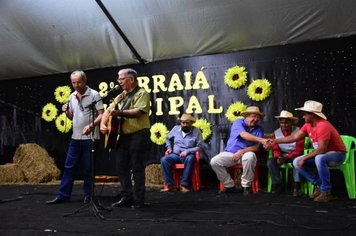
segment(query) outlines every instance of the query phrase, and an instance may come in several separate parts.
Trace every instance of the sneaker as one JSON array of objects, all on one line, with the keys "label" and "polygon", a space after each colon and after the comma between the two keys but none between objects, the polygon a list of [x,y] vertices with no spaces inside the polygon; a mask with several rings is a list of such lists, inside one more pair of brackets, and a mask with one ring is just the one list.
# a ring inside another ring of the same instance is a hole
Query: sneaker
[{"label": "sneaker", "polygon": [[320,189],[319,186],[315,185],[314,188],[314,192],[308,196],[313,199],[314,199],[319,196],[321,192],[320,193]]},{"label": "sneaker", "polygon": [[330,192],[320,192],[320,193],[316,198],[315,196],[314,201],[319,202],[329,202],[329,201],[334,199],[334,198]]},{"label": "sneaker", "polygon": [[224,189],[219,191],[218,193],[219,195],[222,194],[227,194],[236,193],[236,188],[234,187],[229,187],[231,188],[224,187]]},{"label": "sneaker", "polygon": [[251,194],[251,188],[249,187],[243,187],[243,196],[247,196]]},{"label": "sneaker", "polygon": [[283,190],[281,184],[274,184],[276,185],[272,185],[272,194],[279,194],[283,192]]}]

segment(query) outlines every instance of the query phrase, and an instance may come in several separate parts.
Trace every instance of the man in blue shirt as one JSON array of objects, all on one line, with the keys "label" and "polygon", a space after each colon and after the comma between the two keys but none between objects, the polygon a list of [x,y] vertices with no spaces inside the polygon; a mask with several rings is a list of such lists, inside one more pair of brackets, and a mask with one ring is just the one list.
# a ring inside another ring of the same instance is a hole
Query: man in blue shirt
[{"label": "man in blue shirt", "polygon": [[181,182],[180,191],[184,193],[189,192],[190,182],[192,172],[194,166],[195,152],[200,150],[202,139],[202,135],[200,129],[196,127],[192,126],[195,121],[194,117],[188,114],[183,114],[180,119],[180,125],[174,126],[172,130],[167,134],[166,139],[166,156],[161,158],[161,165],[163,173],[165,184],[169,187],[161,189],[161,192],[168,192],[177,190],[174,184],[172,169],[172,165],[178,163],[184,163],[184,167],[182,175]]},{"label": "man in blue shirt", "polygon": [[254,172],[257,161],[255,152],[257,152],[261,143],[265,146],[267,146],[267,140],[263,138],[263,131],[262,127],[258,125],[259,121],[263,118],[264,114],[255,106],[250,106],[242,113],[243,119],[237,119],[232,125],[227,145],[223,152],[220,153],[212,158],[210,163],[217,176],[218,180],[224,184],[224,189],[218,192],[221,194],[237,192],[234,183],[234,182],[227,170],[227,168],[239,163],[242,163],[243,171],[241,178],[241,184],[243,188],[243,195],[248,195],[251,191],[251,184],[254,178]]}]

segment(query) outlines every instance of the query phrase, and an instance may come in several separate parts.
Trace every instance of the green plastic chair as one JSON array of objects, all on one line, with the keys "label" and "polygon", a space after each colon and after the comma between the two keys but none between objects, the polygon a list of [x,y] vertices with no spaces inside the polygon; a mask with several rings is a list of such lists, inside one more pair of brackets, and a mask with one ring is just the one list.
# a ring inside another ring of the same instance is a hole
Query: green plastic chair
[{"label": "green plastic chair", "polygon": [[345,135],[341,135],[341,137],[346,147],[346,155],[345,160],[341,165],[334,167],[330,167],[330,169],[335,169],[340,170],[343,174],[347,191],[348,193],[348,197],[351,199],[356,199],[356,194],[355,173],[355,157],[354,155],[356,147],[356,140],[354,137]]},{"label": "green plastic chair", "polygon": [[[288,184],[289,170],[293,168],[293,167],[292,163],[285,163],[280,166],[281,170],[282,178],[284,181],[286,186]],[[313,186],[310,187],[310,184],[308,184],[308,181],[303,181],[302,184],[301,189],[303,194],[307,195],[310,193],[311,193]],[[311,145],[310,138],[308,137],[305,138],[304,147],[304,154],[306,154],[306,151],[310,149]],[[270,173],[268,171],[268,179],[267,192],[271,192],[272,190],[272,181]],[[269,158],[273,158],[273,154],[272,150],[269,150]]]}]

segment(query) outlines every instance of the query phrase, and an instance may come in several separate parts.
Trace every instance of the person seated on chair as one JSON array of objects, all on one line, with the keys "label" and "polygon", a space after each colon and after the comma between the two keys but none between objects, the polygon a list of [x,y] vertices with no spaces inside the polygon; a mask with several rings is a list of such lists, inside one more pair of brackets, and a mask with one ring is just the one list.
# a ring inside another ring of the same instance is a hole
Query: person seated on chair
[{"label": "person seated on chair", "polygon": [[[305,123],[298,132],[287,137],[276,139],[275,138],[274,143],[287,143],[294,142],[307,136],[310,137],[314,150],[310,153],[294,158],[293,165],[297,172],[303,176],[314,185],[314,192],[309,196],[315,200],[313,201],[322,202],[327,202],[333,199],[331,192],[330,172],[328,167],[333,167],[341,164],[344,162],[346,155],[346,148],[338,132],[332,124],[328,122],[326,117],[322,112],[323,105],[319,102],[311,100],[305,102],[303,107],[295,109],[302,111]],[[316,167],[318,176],[309,167]]]},{"label": "person seated on chair", "polygon": [[[304,150],[304,139],[301,139],[296,142],[285,144],[274,144],[272,148],[273,158],[267,160],[267,166],[271,175],[272,183],[272,193],[279,193],[283,192],[284,188],[281,178],[280,166],[285,163],[292,163],[293,159],[298,156],[302,155]],[[282,110],[279,116],[275,116],[279,122],[280,128],[275,130],[272,137],[273,139],[286,137],[299,131],[299,127],[294,125],[298,122],[298,118],[293,116],[293,114],[287,111]],[[293,196],[297,196],[301,195],[300,188],[300,177],[298,173],[293,168],[294,187],[293,192]]]},{"label": "person seated on chair", "polygon": [[264,115],[257,106],[250,106],[241,114],[244,118],[236,120],[231,127],[230,136],[224,151],[213,157],[209,163],[216,174],[219,181],[224,184],[224,189],[218,192],[221,194],[237,192],[234,183],[234,182],[227,170],[227,168],[235,165],[239,163],[242,163],[243,172],[241,178],[241,184],[243,188],[243,195],[248,195],[251,191],[251,185],[254,178],[254,173],[257,162],[256,153],[260,147],[260,143],[267,146],[267,140],[263,138],[264,135],[262,126],[257,125],[264,116]]},{"label": "person seated on chair", "polygon": [[176,187],[174,183],[173,177],[172,166],[177,163],[184,163],[184,167],[181,179],[180,191],[185,193],[190,191],[190,185],[192,172],[194,167],[195,153],[200,150],[201,146],[202,139],[202,135],[200,129],[192,125],[196,120],[192,115],[188,114],[183,114],[179,120],[180,124],[173,127],[173,129],[167,134],[166,139],[166,155],[161,158],[161,166],[165,183],[167,186],[160,191],[163,192],[177,191]]}]

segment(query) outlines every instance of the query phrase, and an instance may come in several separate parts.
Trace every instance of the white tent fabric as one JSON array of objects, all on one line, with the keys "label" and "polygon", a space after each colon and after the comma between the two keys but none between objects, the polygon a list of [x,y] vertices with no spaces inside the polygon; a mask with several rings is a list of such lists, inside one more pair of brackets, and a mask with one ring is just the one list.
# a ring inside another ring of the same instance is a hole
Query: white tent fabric
[{"label": "white tent fabric", "polygon": [[127,0],[0,0],[0,80],[30,77],[68,72],[79,68],[85,70],[141,63],[104,13],[97,2],[102,3],[140,56],[147,63],[166,59],[227,52],[331,38],[344,37],[356,34],[355,0],[296,0],[292,1],[282,0]]}]

